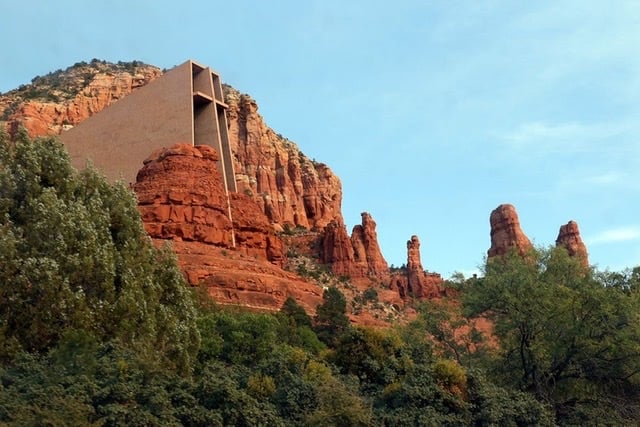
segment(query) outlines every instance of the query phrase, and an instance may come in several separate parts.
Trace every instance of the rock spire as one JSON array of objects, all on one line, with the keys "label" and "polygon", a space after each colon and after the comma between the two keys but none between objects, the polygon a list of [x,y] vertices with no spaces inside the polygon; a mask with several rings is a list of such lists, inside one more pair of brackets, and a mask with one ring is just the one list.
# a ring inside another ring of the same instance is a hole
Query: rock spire
[{"label": "rock spire", "polygon": [[556,241],[556,246],[566,248],[570,256],[580,259],[584,266],[588,267],[589,263],[587,250],[586,246],[582,240],[578,226],[578,224],[574,221],[569,221],[568,223],[561,226]]},{"label": "rock spire", "polygon": [[515,207],[510,204],[501,204],[491,212],[490,218],[491,234],[491,246],[488,252],[488,258],[504,255],[513,247],[521,256],[533,248],[530,241],[521,229],[519,219]]}]

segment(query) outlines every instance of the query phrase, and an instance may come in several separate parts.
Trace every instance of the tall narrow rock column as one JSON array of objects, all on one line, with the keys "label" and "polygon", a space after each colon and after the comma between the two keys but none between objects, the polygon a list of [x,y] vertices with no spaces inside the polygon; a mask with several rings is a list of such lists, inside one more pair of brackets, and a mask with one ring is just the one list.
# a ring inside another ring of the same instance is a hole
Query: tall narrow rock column
[{"label": "tall narrow rock column", "polygon": [[589,266],[588,254],[586,246],[581,238],[578,224],[574,221],[569,221],[568,223],[560,227],[558,236],[556,240],[556,246],[565,248],[568,252],[570,256],[578,258],[585,267]]},{"label": "tall narrow rock column", "polygon": [[512,247],[522,256],[534,247],[521,229],[518,215],[514,206],[510,204],[502,204],[492,211],[490,216],[491,234],[491,246],[488,252],[488,258],[505,255]]}]

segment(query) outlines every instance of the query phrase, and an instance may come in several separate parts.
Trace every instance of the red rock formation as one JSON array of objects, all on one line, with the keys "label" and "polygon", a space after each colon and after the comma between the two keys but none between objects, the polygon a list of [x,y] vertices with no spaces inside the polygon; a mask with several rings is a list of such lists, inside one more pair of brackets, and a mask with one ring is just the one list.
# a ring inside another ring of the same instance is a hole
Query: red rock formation
[{"label": "red rock formation", "polygon": [[138,196],[139,207],[146,230],[152,238],[167,239],[178,239],[201,242],[226,247],[232,246],[232,225],[228,215],[228,204],[220,176],[215,163],[219,155],[213,149],[206,146],[193,147],[189,144],[178,144],[170,148],[158,150],[145,160],[143,168],[139,171],[134,189]]},{"label": "red rock formation", "polygon": [[[247,196],[240,194],[231,194],[228,201],[224,190],[221,177],[216,165],[218,155],[214,149],[208,146],[192,146],[188,144],[178,144],[168,149],[159,149],[146,160],[143,168],[139,171],[134,189],[138,195],[140,211],[147,231],[152,238],[197,241],[223,247],[233,247],[233,239],[239,250],[245,254],[269,260],[281,266],[284,257],[282,242],[274,233],[269,221],[256,204]],[[229,219],[229,208],[231,209],[233,225]]]},{"label": "red rock formation", "polygon": [[388,265],[381,252],[377,239],[376,224],[370,214],[366,212],[362,214],[362,224],[354,226],[351,237],[348,236],[345,224],[333,220],[323,231],[320,258],[322,263],[330,265],[333,272],[339,275],[347,275],[354,279],[369,277],[376,277],[380,278],[388,276],[389,272]]},{"label": "red rock formation", "polygon": [[240,251],[222,248],[200,242],[172,241],[172,246],[177,255],[179,264],[191,285],[205,288],[207,293],[217,304],[228,305],[226,304],[240,305],[247,308],[274,311],[279,310],[288,296],[293,297],[309,314],[313,314],[316,308],[322,301],[323,290],[320,286],[307,282],[298,276],[266,261],[245,255]]},{"label": "red rock formation", "polygon": [[[341,211],[341,182],[326,165],[307,158],[294,143],[282,137],[267,126],[259,113],[257,103],[247,95],[242,95],[230,86],[224,86],[225,98],[229,106],[227,113],[230,140],[239,192],[248,195],[257,203],[273,224],[283,228],[287,225],[321,230],[332,220],[343,222]],[[159,68],[141,64],[110,64],[99,60],[87,64],[70,67],[65,71],[34,79],[32,84],[0,96],[0,116],[11,135],[22,124],[32,136],[61,133],[65,129],[75,125],[141,86],[145,85],[163,73]]]},{"label": "red rock formation", "polygon": [[323,232],[321,242],[321,258],[322,263],[330,265],[333,272],[337,275],[344,275],[354,277],[362,277],[365,273],[361,266],[357,266],[355,262],[354,252],[351,240],[347,234],[346,227],[343,223],[335,221],[331,221],[326,227]]},{"label": "red rock formation", "polygon": [[390,285],[391,289],[396,290],[402,298],[411,297],[422,299],[428,299],[440,297],[443,291],[442,285],[443,281],[441,274],[425,272],[421,264],[420,247],[420,243],[418,237],[414,235],[407,243],[407,262],[406,271],[395,272],[392,276]]},{"label": "red rock formation", "polygon": [[578,225],[575,221],[569,221],[568,223],[560,227],[558,236],[556,240],[556,246],[566,248],[570,256],[579,258],[585,267],[589,267],[588,255],[586,246],[581,238]]},{"label": "red rock formation", "polygon": [[492,211],[490,216],[491,234],[491,247],[488,251],[488,257],[500,256],[506,254],[510,248],[515,248],[521,256],[533,248],[532,244],[525,234],[521,230],[518,216],[514,206],[509,204],[502,204]]},{"label": "red rock formation", "polygon": [[[178,144],[168,149],[161,149],[152,154],[138,174],[134,189],[138,195],[139,205],[145,228],[158,244],[171,241],[179,263],[191,285],[207,287],[208,293],[220,304],[239,304],[247,307],[268,310],[278,310],[288,296],[292,296],[311,313],[322,300],[322,289],[280,268],[284,259],[282,242],[275,234],[268,219],[251,199],[241,194],[230,194],[229,203],[223,189],[221,176],[216,167],[217,153],[208,146],[192,146],[188,144]],[[232,224],[228,217],[231,208],[236,248],[232,247]]]},{"label": "red rock formation", "polygon": [[342,192],[340,180],[325,164],[313,161],[305,156],[294,143],[277,134],[265,124],[259,113],[257,103],[247,95],[242,95],[234,89],[225,85],[225,100],[229,106],[227,113],[230,142],[235,158],[235,169],[238,191],[249,195],[257,202],[270,220],[283,227],[287,225],[321,230],[333,220],[342,224],[341,207]]},{"label": "red rock formation", "polygon": [[[23,94],[18,90],[10,92],[0,99],[0,117],[8,110],[6,127],[11,135],[22,125],[32,137],[53,134],[59,134],[64,130],[77,124],[140,87],[160,76],[162,72],[159,68],[141,64],[129,70],[114,68],[107,68],[107,64],[93,64],[66,70],[66,75],[58,78],[68,80],[67,84],[79,93],[70,97],[68,92],[64,92],[58,88],[47,86],[42,90],[48,96],[28,99],[29,93]],[[38,77],[33,82],[38,84]],[[60,98],[54,102],[52,98]]]},{"label": "red rock formation", "polygon": [[237,193],[230,193],[230,199],[235,237],[236,244],[240,251],[248,255],[267,259],[276,265],[282,267],[284,259],[283,244],[281,239],[275,235],[273,228],[267,218],[254,201],[246,195]]},{"label": "red rock formation", "polygon": [[357,225],[353,228],[351,240],[354,251],[354,262],[364,266],[368,275],[376,276],[380,276],[384,274],[388,274],[388,265],[381,252],[377,239],[376,226],[375,222],[369,213],[364,212],[361,214],[362,220],[361,225]]}]

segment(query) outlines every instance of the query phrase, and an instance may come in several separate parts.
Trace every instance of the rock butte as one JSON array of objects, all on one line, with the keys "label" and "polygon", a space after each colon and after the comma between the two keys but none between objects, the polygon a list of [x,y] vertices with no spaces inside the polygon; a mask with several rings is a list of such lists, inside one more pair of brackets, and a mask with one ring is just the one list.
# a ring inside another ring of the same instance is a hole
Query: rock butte
[{"label": "rock butte", "polygon": [[334,221],[330,222],[322,234],[319,257],[324,264],[329,264],[336,275],[347,275],[354,279],[369,277],[382,278],[387,277],[389,273],[388,265],[382,254],[377,241],[376,224],[369,213],[363,212],[361,225],[354,226],[351,237],[347,234],[346,226],[342,222]]},{"label": "rock butte", "polygon": [[[340,180],[327,165],[311,160],[302,153],[295,144],[275,132],[267,126],[258,111],[257,103],[250,97],[239,92],[230,86],[223,85],[224,97],[228,105],[227,114],[229,133],[238,190],[256,201],[269,220],[279,231],[287,226],[321,230],[332,220],[342,221],[341,209],[342,193]],[[11,135],[21,126],[33,137],[56,134],[81,122],[137,89],[163,75],[158,67],[140,64],[131,71],[120,69],[114,70],[99,62],[70,68],[65,72],[76,86],[77,95],[59,102],[52,102],[41,99],[22,99],[12,91],[0,98],[0,117],[9,112],[5,125]]]},{"label": "rock butte", "polygon": [[[209,146],[192,146],[188,144],[178,144],[166,149],[158,150],[149,157],[138,174],[134,189],[138,197],[140,210],[146,231],[159,245],[170,240],[180,265],[191,285],[206,287],[207,291],[217,302],[225,304],[241,304],[251,308],[270,310],[278,309],[288,296],[292,296],[311,313],[321,301],[322,288],[305,282],[299,277],[281,269],[284,256],[282,242],[273,230],[266,216],[250,198],[241,194],[232,194],[230,198],[233,225],[227,215],[228,206],[222,183],[222,178],[216,167],[217,153]],[[235,233],[236,247],[232,247],[232,233]]]},{"label": "rock butte", "polygon": [[[88,66],[78,67],[75,72],[78,76],[73,76],[77,81],[79,92],[69,99],[59,102],[54,102],[39,100],[24,100],[18,104],[13,113],[9,114],[6,125],[8,131],[11,135],[22,125],[32,137],[59,134],[67,128],[78,124],[94,114],[99,112],[114,102],[126,96],[136,89],[145,85],[164,74],[158,67],[140,64],[133,72],[122,70],[114,71],[103,66],[97,68]],[[0,113],[4,113],[14,101],[9,95],[0,100]],[[86,75],[91,75],[90,80],[85,83]]]}]

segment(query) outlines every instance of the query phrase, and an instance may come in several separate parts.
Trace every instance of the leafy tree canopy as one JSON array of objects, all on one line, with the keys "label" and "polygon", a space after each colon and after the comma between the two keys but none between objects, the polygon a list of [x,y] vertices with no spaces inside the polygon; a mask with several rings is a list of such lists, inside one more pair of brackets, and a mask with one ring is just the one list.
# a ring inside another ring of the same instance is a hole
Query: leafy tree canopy
[{"label": "leafy tree canopy", "polygon": [[195,321],[196,311],[170,249],[157,250],[145,233],[139,216],[135,196],[121,183],[111,185],[91,167],[78,174],[72,167],[62,144],[52,137],[33,141],[22,131],[12,142],[4,133],[0,134],[0,291],[0,355],[9,357],[19,351],[45,352],[60,343],[69,331],[82,331],[100,341],[116,340],[151,357],[158,356],[177,368],[188,369],[200,342]]},{"label": "leafy tree canopy", "polygon": [[558,421],[583,424],[598,418],[624,424],[640,419],[640,325],[639,294],[634,274],[614,278],[617,286],[606,286],[599,276],[583,266],[562,248],[533,250],[528,256],[522,257],[514,253],[491,259],[486,264],[485,277],[465,289],[463,300],[467,316],[483,315],[492,320],[500,348],[492,368],[505,383],[532,394],[542,401],[550,403],[555,409]]}]

